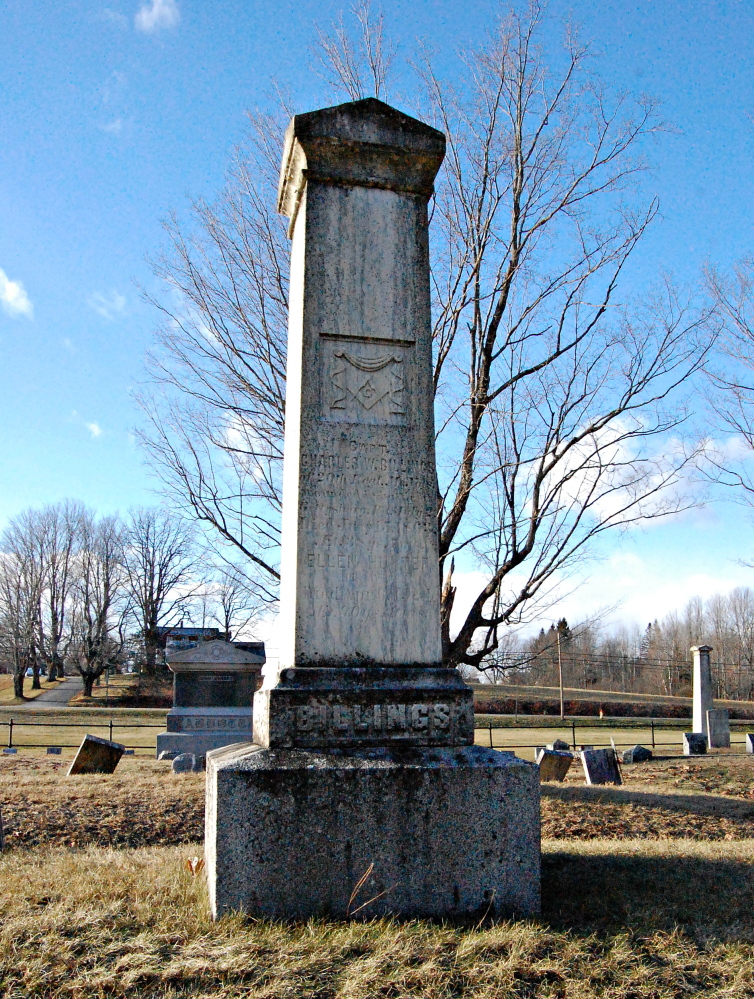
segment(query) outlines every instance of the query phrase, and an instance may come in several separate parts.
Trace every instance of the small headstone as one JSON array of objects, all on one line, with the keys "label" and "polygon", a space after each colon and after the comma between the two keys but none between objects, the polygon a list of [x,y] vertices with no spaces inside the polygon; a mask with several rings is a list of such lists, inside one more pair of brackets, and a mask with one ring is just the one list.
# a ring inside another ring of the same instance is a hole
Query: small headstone
[{"label": "small headstone", "polygon": [[106,739],[87,734],[82,741],[81,745],[66,775],[87,774],[112,774],[125,750],[123,745]]},{"label": "small headstone", "polygon": [[158,756],[158,760],[170,761],[174,760],[177,756],[182,755],[176,750],[162,750]]},{"label": "small headstone", "polygon": [[61,755],[62,751],[62,747],[47,747],[46,751],[47,755]]},{"label": "small headstone", "polygon": [[652,751],[642,746],[637,745],[632,748],[625,750],[622,755],[622,763],[629,764],[645,762],[653,759],[653,755]]},{"label": "small headstone", "polygon": [[176,756],[172,762],[172,771],[175,773],[185,773],[195,771],[202,769],[200,764],[197,763],[197,759],[195,755],[190,753],[184,753]]},{"label": "small headstone", "polygon": [[572,762],[573,758],[570,753],[559,752],[547,749],[541,751],[537,754],[536,761],[539,765],[540,773],[540,782],[553,781],[563,781],[567,774]]},{"label": "small headstone", "polygon": [[587,784],[592,785],[610,784],[621,785],[622,781],[615,752],[611,749],[585,750],[580,753]]},{"label": "small headstone", "polygon": [[125,749],[123,755],[134,755],[136,750],[132,749]]},{"label": "small headstone", "polygon": [[684,755],[688,756],[693,755],[702,755],[707,753],[707,737],[701,733],[683,733],[683,747]]},{"label": "small headstone", "polygon": [[707,728],[708,732],[709,748],[730,748],[730,727],[728,709],[709,709],[707,712]]},{"label": "small headstone", "polygon": [[580,751],[592,751],[594,750],[594,746],[592,745],[581,745],[580,747]]},{"label": "small headstone", "polygon": [[14,754],[18,753],[16,747],[7,747],[3,749],[3,753],[6,754]]},{"label": "small headstone", "polygon": [[745,739],[746,754],[750,754],[754,753],[754,734],[750,733],[747,733]]},{"label": "small headstone", "polygon": [[546,749],[557,752],[570,751],[570,744],[561,739],[557,739],[552,743],[547,745]]}]

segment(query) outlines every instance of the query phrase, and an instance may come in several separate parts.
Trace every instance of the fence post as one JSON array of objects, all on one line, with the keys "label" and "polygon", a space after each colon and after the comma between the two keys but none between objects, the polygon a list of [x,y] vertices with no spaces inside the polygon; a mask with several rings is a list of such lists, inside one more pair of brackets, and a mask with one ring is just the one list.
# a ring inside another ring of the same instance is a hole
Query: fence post
[{"label": "fence post", "polygon": [[572,744],[574,751],[576,747],[576,735],[575,728],[576,728],[574,719],[571,723],[572,731]]},{"label": "fence post", "polygon": [[516,697],[515,700],[515,722],[514,722],[517,726],[518,716],[518,697]]},{"label": "fence post", "polygon": [[654,721],[652,718],[651,723],[651,724],[652,747],[655,748],[655,728]]},{"label": "fence post", "polygon": [[9,722],[9,729],[8,748],[13,748],[13,726],[14,722],[12,717]]},{"label": "fence post", "polygon": [[489,740],[491,750],[493,748],[492,727],[491,722],[489,725]]},{"label": "fence post", "polygon": [[109,739],[112,743],[113,739],[113,723],[112,719],[110,719],[109,724]]}]

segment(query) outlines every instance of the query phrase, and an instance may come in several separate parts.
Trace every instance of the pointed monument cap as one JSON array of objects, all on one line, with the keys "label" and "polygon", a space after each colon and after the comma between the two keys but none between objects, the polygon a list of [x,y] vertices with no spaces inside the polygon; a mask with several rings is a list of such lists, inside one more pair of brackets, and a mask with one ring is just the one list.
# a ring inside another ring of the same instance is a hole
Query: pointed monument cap
[{"label": "pointed monument cap", "polygon": [[219,670],[224,672],[241,671],[253,671],[261,667],[266,661],[265,656],[237,648],[231,643],[219,640],[212,640],[173,655],[168,662],[169,668],[174,672],[199,671],[212,671]]},{"label": "pointed monument cap", "polygon": [[294,217],[306,181],[381,188],[430,198],[434,181],[445,154],[445,137],[443,133],[375,98],[369,98],[294,116],[286,132],[278,195],[278,211],[285,216]]}]

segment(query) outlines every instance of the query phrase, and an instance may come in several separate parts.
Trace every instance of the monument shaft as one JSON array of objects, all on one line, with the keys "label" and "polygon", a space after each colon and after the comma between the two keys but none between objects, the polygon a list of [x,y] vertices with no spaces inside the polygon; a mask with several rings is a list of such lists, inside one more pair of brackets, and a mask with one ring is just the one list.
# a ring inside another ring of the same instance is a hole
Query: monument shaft
[{"label": "monument shaft", "polygon": [[[420,142],[435,146],[424,176],[416,177],[414,134],[395,126],[396,112],[385,126],[380,145],[353,142],[348,124],[324,113],[298,116],[288,136],[281,188],[281,207],[293,215],[281,579],[282,666],[439,665],[441,657],[430,303],[426,198],[444,150],[443,136],[417,122]],[[310,131],[341,131],[338,159],[328,145],[326,160]],[[299,157],[306,150],[306,174]]]}]

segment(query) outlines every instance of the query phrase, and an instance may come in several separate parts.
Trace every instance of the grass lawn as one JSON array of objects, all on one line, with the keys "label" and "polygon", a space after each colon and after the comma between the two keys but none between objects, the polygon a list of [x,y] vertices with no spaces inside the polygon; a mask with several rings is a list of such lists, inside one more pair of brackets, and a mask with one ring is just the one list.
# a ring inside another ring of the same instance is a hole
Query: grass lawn
[{"label": "grass lawn", "polygon": [[383,920],[351,924],[326,921],[286,924],[231,917],[213,924],[209,918],[204,879],[189,872],[185,861],[200,848],[175,846],[120,850],[92,847],[79,851],[51,848],[7,855],[0,859],[0,993],[15,999],[87,999],[91,997],[203,997],[251,999],[418,997],[437,999],[460,996],[478,999],[624,997],[634,999],[702,996],[736,999],[754,995],[754,843],[652,842],[597,840],[587,843],[560,841],[543,843],[543,916],[522,922],[459,925]]},{"label": "grass lawn", "polygon": [[32,678],[26,678],[24,681],[24,699],[19,699],[14,696],[13,677],[7,674],[0,674],[0,705],[7,705],[22,704],[37,697],[45,691],[54,688],[55,682],[51,683],[41,680],[41,689],[37,690],[33,690],[31,686],[32,682]]},{"label": "grass lawn", "polygon": [[173,775],[168,765],[145,757],[124,757],[114,775],[64,777],[71,754],[59,758],[28,754],[0,757],[0,799],[8,846],[0,861],[0,995],[5,999],[88,999],[92,997],[215,997],[219,999],[371,999],[408,996],[550,999],[666,999],[697,996],[732,999],[754,996],[754,758],[722,753],[700,758],[659,760],[625,769],[626,783],[622,788],[588,788],[577,771],[562,785],[543,785],[543,914],[529,921],[457,925],[385,920],[350,924],[322,921],[286,924],[231,917],[214,924],[209,919],[204,878],[187,870],[187,859],[202,854],[204,774]]}]

